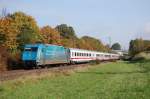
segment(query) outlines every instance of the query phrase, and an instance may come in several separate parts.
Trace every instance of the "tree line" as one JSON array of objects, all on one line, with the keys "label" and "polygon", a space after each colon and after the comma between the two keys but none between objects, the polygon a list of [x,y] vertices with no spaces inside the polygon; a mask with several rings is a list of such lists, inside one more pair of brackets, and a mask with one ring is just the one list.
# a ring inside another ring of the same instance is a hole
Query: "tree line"
[{"label": "tree line", "polygon": [[[20,60],[21,53],[25,44],[44,43],[52,44],[61,45],[65,47],[79,48],[83,49],[101,51],[106,51],[106,52],[110,50],[108,46],[104,45],[100,40],[89,36],[84,36],[80,38],[78,37],[77,36],[72,26],[68,26],[67,24],[62,24],[58,25],[54,28],[48,25],[44,26],[40,28],[37,24],[37,23],[33,17],[22,12],[14,12],[16,13],[8,14],[5,16],[0,18],[0,50],[5,50],[4,52],[8,54],[5,60],[7,59],[9,62],[8,56],[13,57],[9,59],[17,61]],[[7,55],[1,52],[0,53],[0,61],[3,60],[3,56]],[[2,67],[0,64],[0,68]]]}]

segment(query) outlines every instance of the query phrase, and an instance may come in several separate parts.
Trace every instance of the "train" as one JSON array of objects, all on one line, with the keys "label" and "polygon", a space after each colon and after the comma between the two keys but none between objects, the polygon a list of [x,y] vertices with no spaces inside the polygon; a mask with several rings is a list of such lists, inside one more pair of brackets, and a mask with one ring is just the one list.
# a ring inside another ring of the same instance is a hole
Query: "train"
[{"label": "train", "polygon": [[89,62],[93,60],[105,61],[112,60],[118,60],[120,58],[119,54],[108,53],[104,52],[100,52],[87,50],[74,48],[67,48],[63,46],[56,45],[50,44],[27,44],[24,46],[24,50],[22,54],[22,60],[25,66],[32,67],[39,67],[48,65],[57,64],[71,64],[82,63]]}]

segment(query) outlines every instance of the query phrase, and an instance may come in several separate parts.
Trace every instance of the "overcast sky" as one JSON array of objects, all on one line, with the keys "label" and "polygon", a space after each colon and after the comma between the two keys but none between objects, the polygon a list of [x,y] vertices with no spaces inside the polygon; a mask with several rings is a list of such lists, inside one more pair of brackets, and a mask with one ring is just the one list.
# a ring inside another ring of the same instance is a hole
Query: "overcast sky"
[{"label": "overcast sky", "polygon": [[129,44],[129,40],[142,37],[144,39],[149,39],[150,41],[150,0],[0,0],[0,10],[3,8],[7,8],[7,11],[11,13],[17,11],[21,11],[26,13],[34,17],[40,27],[47,25],[54,27],[59,24],[65,23],[71,26],[73,26],[78,37],[82,36],[87,35],[101,39],[104,44],[109,43],[109,38],[111,38],[112,43],[119,42],[123,47],[127,49]]}]

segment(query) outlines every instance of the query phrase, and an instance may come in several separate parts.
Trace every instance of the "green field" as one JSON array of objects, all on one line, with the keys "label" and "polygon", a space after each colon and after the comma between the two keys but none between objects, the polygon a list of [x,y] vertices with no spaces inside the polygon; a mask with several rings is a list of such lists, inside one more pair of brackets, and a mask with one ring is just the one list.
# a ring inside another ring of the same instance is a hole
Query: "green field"
[{"label": "green field", "polygon": [[70,74],[72,75],[60,75],[56,77],[45,77],[37,80],[21,82],[17,82],[11,81],[4,83],[0,85],[0,99],[150,99],[150,62],[137,63],[123,62],[117,62],[115,63],[111,63],[101,64],[88,69],[83,71],[75,71],[77,72]]}]

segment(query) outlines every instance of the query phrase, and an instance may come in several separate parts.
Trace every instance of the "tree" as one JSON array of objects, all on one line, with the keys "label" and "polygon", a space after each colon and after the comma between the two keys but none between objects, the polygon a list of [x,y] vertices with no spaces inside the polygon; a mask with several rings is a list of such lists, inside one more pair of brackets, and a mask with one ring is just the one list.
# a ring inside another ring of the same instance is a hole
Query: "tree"
[{"label": "tree", "polygon": [[150,51],[150,40],[143,40],[144,44],[144,47],[146,51]]},{"label": "tree", "polygon": [[114,43],[111,48],[111,49],[116,50],[121,50],[121,45],[118,43]]},{"label": "tree", "polygon": [[40,40],[39,27],[37,25],[36,21],[31,16],[24,14],[26,13],[19,12],[15,12],[15,13],[7,15],[6,17],[0,19],[0,43],[5,46],[6,46],[9,51],[14,52],[19,52],[16,50],[20,50],[22,49],[24,44],[29,43],[34,43]]},{"label": "tree", "polygon": [[150,51],[150,46],[148,46],[146,50],[146,51]]},{"label": "tree", "polygon": [[69,39],[73,38],[77,38],[75,34],[75,32],[73,28],[73,27],[65,25],[67,24],[62,24],[57,26],[56,25],[56,29],[60,32],[61,38]]},{"label": "tree", "polygon": [[65,24],[63,24],[56,26],[55,30],[56,29],[59,33],[60,32],[61,39],[62,43],[62,45],[66,47],[70,47],[77,48],[77,43],[78,39],[73,28],[74,27],[69,26]]},{"label": "tree", "polygon": [[80,39],[79,43],[79,47],[85,49],[91,50],[102,51],[107,51],[107,50],[106,46],[103,45],[101,41],[95,38],[88,36],[84,36]]},{"label": "tree", "polygon": [[30,16],[25,14],[26,13],[20,12],[16,12],[12,14],[9,16],[14,22],[14,25],[17,29],[17,34],[16,32],[17,36],[17,41],[19,50],[22,50],[23,46],[28,43],[33,43],[37,42],[41,40],[40,36],[39,27],[38,27],[36,22],[35,19]]},{"label": "tree", "polygon": [[16,23],[9,17],[3,17],[5,18],[1,18],[0,21],[0,44],[1,46],[5,46],[7,49],[8,50],[12,52],[13,52],[17,49],[17,45],[16,38],[18,31],[17,27],[14,25]]},{"label": "tree", "polygon": [[134,56],[134,55],[139,53],[143,51],[149,51],[150,47],[150,41],[148,40],[138,39],[134,39],[136,40],[131,40],[130,42],[129,51],[132,56]]},{"label": "tree", "polygon": [[61,44],[60,34],[56,29],[52,28],[49,26],[45,26],[41,28],[40,32],[42,37],[42,41],[45,43],[54,44]]},{"label": "tree", "polygon": [[141,39],[134,39],[136,40],[131,40],[130,42],[129,51],[132,56],[134,56],[134,55],[139,53],[145,50],[144,45],[144,41]]}]

